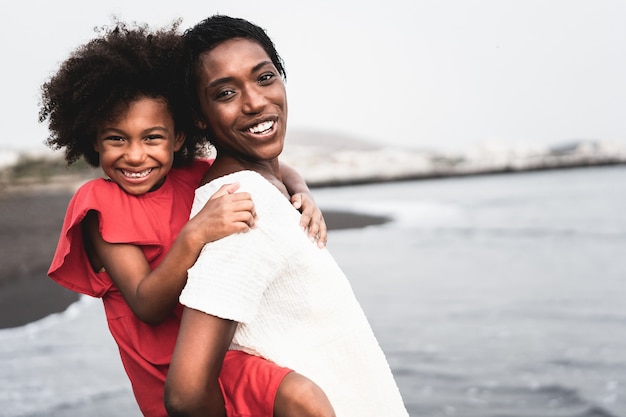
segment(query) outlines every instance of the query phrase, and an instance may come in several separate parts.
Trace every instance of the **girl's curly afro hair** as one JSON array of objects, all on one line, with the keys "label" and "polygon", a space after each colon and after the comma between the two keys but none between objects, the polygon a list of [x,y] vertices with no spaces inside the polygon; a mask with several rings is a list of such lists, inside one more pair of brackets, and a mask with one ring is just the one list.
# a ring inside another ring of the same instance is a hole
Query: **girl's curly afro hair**
[{"label": "girl's curly afro hair", "polygon": [[127,110],[131,102],[143,97],[164,99],[173,117],[177,132],[188,133],[184,146],[174,155],[174,164],[178,166],[191,162],[195,157],[202,154],[204,138],[200,135],[195,135],[192,117],[184,95],[179,70],[182,48],[182,38],[178,31],[179,21],[166,28],[151,30],[145,25],[134,24],[132,28],[117,20],[112,27],[104,27],[97,29],[99,36],[76,49],[53,76],[41,88],[41,105],[39,113],[39,122],[48,122],[50,134],[45,143],[53,149],[65,148],[65,159],[69,165],[82,157],[93,167],[99,166],[99,157],[93,147],[99,127],[105,122],[114,120]]}]

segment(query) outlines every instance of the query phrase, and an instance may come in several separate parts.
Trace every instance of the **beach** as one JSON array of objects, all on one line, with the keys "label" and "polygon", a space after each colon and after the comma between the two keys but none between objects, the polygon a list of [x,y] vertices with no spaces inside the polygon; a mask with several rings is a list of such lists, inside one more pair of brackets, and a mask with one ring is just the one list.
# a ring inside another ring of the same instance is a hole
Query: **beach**
[{"label": "beach", "polygon": [[[623,248],[626,243],[626,166],[602,167],[396,182],[340,187],[313,188],[314,196],[331,227],[328,248],[346,274],[387,357],[411,417],[615,417],[626,416],[626,315]],[[116,348],[108,331],[101,301],[82,295],[65,310],[19,326],[0,329],[0,417],[79,417],[140,416]],[[34,314],[45,315],[53,309],[41,307],[42,300],[55,298],[56,287],[43,287],[48,253],[41,251],[40,273],[32,255],[48,238],[53,251],[69,190],[53,205],[53,196],[16,196],[0,201],[3,212],[13,206],[15,221],[2,212],[3,232],[28,230],[32,236],[9,239],[11,264],[27,265],[28,273],[10,277],[0,289],[6,299]],[[26,215],[58,219],[46,234],[42,219],[25,219]],[[25,250],[19,263],[15,246],[18,241]],[[27,320],[21,311],[14,316]]]},{"label": "beach", "polygon": [[66,190],[26,189],[2,194],[0,198],[0,280],[0,328],[20,326],[55,312],[63,311],[70,304],[78,299],[77,294],[60,286],[47,277],[46,273],[55,249],[67,204],[72,194]]},{"label": "beach", "polygon": [[[21,326],[51,314],[65,310],[70,304],[78,300],[78,294],[64,288],[47,278],[47,270],[54,253],[67,205],[73,193],[70,187],[39,186],[6,192],[0,195],[0,274],[0,329]],[[330,230],[363,227],[367,225],[384,223],[387,219],[383,216],[377,216],[336,210],[324,212],[325,220]]]}]

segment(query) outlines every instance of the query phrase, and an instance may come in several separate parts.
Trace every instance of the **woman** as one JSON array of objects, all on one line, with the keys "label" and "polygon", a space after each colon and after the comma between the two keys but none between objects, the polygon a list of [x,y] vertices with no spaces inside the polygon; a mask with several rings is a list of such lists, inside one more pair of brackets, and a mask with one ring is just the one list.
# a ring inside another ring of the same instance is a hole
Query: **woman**
[{"label": "woman", "polygon": [[282,61],[264,30],[246,20],[213,15],[184,34],[184,54],[188,94],[192,95],[199,127],[206,130],[217,151],[217,157],[196,193],[192,216],[221,184],[236,181],[252,196],[257,214],[255,229],[245,234],[235,234],[207,245],[188,274],[189,278],[179,300],[186,306],[166,386],[166,406],[172,415],[205,415],[211,404],[200,403],[207,386],[217,390],[217,377],[226,351],[232,349],[262,356],[308,377],[322,388],[332,405],[322,409],[322,415],[353,416],[408,416],[387,361],[345,276],[327,250],[316,247],[297,226],[298,213],[290,207],[287,191],[281,181],[278,159],[284,145],[288,111]]}]

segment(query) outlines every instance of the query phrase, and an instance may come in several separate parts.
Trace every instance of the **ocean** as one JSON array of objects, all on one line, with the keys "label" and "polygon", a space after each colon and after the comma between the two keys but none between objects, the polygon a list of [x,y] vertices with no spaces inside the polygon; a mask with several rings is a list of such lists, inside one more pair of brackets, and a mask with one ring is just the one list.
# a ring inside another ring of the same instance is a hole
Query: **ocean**
[{"label": "ocean", "polygon": [[[593,417],[626,416],[626,241],[626,166],[589,168],[387,183],[313,190],[322,209],[336,209],[389,216],[390,223],[358,229],[334,230],[329,237],[329,247],[350,279],[393,370],[411,417]],[[63,312],[22,327],[0,330],[0,416],[22,417],[139,416],[114,345],[108,333],[99,301],[84,297]]]}]

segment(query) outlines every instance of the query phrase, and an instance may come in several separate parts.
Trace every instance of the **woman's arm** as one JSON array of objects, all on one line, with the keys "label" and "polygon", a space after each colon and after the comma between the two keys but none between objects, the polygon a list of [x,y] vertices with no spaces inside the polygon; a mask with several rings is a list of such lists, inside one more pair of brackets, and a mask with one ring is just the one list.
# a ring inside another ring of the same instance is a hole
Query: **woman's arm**
[{"label": "woman's arm", "polygon": [[170,417],[182,416],[189,417],[199,416],[208,417],[225,417],[224,401],[218,380],[224,358],[236,330],[237,322],[226,320],[185,307],[183,314],[176,345],[167,377],[165,388],[165,406]]},{"label": "woman's arm", "polygon": [[146,323],[158,324],[164,320],[176,305],[187,278],[187,270],[194,264],[204,244],[238,232],[244,232],[254,225],[254,206],[249,194],[236,192],[238,184],[225,185],[214,194],[201,211],[182,228],[163,261],[152,271],[140,247],[130,244],[115,244],[104,241],[100,233],[97,212],[90,212],[83,222],[83,230],[91,263],[95,270],[104,267],[136,316]]},{"label": "woman's arm", "polygon": [[282,180],[287,190],[291,197],[291,202],[296,209],[301,211],[300,225],[304,230],[308,229],[309,239],[317,241],[319,247],[324,247],[327,242],[327,227],[321,211],[317,205],[309,188],[303,178],[296,170],[285,164],[279,164]]}]

